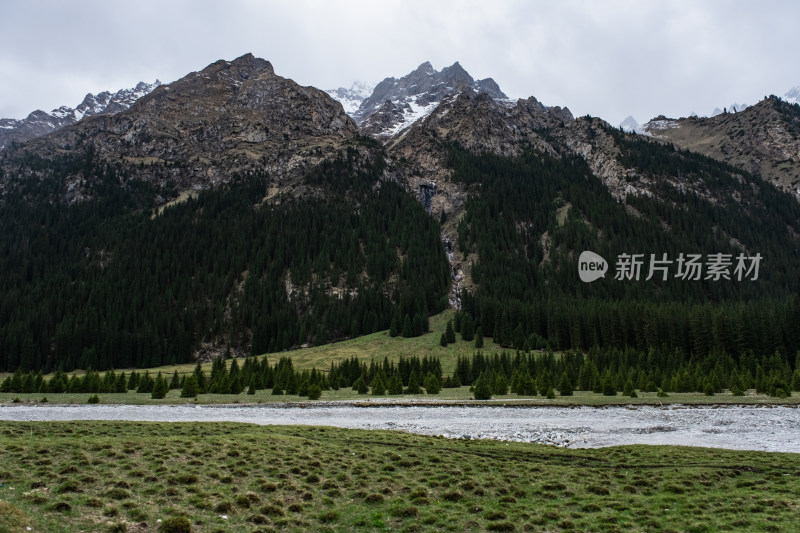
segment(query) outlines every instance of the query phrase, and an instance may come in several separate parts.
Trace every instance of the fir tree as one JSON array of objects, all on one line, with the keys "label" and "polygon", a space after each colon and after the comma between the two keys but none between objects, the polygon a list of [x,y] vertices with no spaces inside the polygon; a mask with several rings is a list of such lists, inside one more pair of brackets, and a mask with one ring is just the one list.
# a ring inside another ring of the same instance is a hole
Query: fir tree
[{"label": "fir tree", "polygon": [[[492,395],[492,389],[487,379],[482,372],[476,381],[474,385],[474,392],[473,390],[474,399],[479,400],[487,400],[491,399]],[[463,328],[463,322],[462,324],[462,330]]]},{"label": "fir tree", "polygon": [[405,391],[405,394],[421,394],[422,392],[420,388],[419,381],[419,377],[415,369],[411,374],[409,378],[409,382],[408,386]]},{"label": "fir tree", "polygon": [[484,340],[482,328],[481,326],[478,326],[475,333],[475,349],[479,349],[484,347]]},{"label": "fir tree", "polygon": [[398,395],[403,394],[403,385],[400,376],[399,372],[394,372],[391,377],[389,382],[388,389],[388,395]]},{"label": "fir tree", "polygon": [[447,342],[451,344],[456,342],[456,338],[452,320],[448,320],[446,328],[445,335]]},{"label": "fir tree", "polygon": [[196,374],[191,374],[185,378],[181,391],[180,398],[193,398],[197,397],[199,390]]},{"label": "fir tree", "polygon": [[309,386],[308,391],[308,396],[309,400],[318,400],[321,396],[322,392],[321,387],[316,383],[314,383]]},{"label": "fir tree", "polygon": [[469,313],[465,313],[462,318],[462,325],[461,329],[462,339],[469,342],[473,340],[475,332],[474,329],[474,324],[472,318]]},{"label": "fir tree", "polygon": [[436,375],[432,373],[428,373],[424,381],[425,393],[434,395],[439,393],[441,389],[441,385],[439,380]]},{"label": "fir tree", "polygon": [[402,336],[405,338],[409,338],[413,336],[413,329],[412,322],[410,317],[407,313],[403,321]]},{"label": "fir tree", "polygon": [[151,394],[151,398],[156,399],[161,399],[165,398],[168,390],[168,383],[159,372],[154,382]]},{"label": "fir tree", "polygon": [[559,394],[562,396],[573,396],[573,388],[572,383],[568,376],[566,371],[564,371],[559,382],[558,386]]}]

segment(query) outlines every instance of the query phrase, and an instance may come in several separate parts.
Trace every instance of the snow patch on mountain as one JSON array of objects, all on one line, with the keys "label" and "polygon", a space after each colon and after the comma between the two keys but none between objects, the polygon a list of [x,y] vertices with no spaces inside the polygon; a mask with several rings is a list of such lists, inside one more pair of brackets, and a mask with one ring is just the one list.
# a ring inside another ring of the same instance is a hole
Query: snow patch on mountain
[{"label": "snow patch on mountain", "polygon": [[359,81],[355,81],[350,88],[346,88],[342,87],[325,91],[334,99],[341,103],[346,113],[352,117],[359,108],[362,102],[371,95],[375,88],[375,84]]}]

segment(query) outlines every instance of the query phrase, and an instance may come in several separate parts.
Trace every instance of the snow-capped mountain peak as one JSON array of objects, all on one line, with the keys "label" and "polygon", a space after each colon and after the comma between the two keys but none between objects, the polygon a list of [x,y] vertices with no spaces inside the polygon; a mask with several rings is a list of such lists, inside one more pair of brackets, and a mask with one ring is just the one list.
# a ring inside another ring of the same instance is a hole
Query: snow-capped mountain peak
[{"label": "snow-capped mountain peak", "polygon": [[350,114],[365,132],[380,138],[389,138],[395,136],[417,121],[429,115],[443,100],[446,96],[466,91],[474,94],[485,93],[495,100],[507,103],[508,98],[491,78],[476,80],[457,62],[438,71],[427,61],[408,74],[400,78],[389,77],[379,83],[368,97],[362,100],[357,110]]},{"label": "snow-capped mountain peak", "polygon": [[620,127],[623,131],[641,133],[642,129],[641,125],[631,116],[628,116],[620,125]]},{"label": "snow-capped mountain peak", "polygon": [[796,103],[800,104],[800,84],[787,92],[784,96],[784,100],[790,103]]},{"label": "snow-capped mountain peak", "polygon": [[325,91],[334,99],[340,102],[348,115],[352,116],[364,100],[370,96],[375,88],[374,84],[361,81],[355,81],[350,88],[346,88],[342,87]]},{"label": "snow-capped mountain peak", "polygon": [[49,113],[39,110],[32,112],[23,120],[8,119],[0,119],[0,151],[11,141],[23,142],[52,132],[69,125],[76,123],[85,117],[103,113],[117,113],[128,109],[135,101],[151,92],[162,83],[158,79],[153,83],[139,82],[134,88],[122,89],[113,94],[107,91],[96,94],[88,93],[80,104],[75,108],[63,106],[53,110]]}]

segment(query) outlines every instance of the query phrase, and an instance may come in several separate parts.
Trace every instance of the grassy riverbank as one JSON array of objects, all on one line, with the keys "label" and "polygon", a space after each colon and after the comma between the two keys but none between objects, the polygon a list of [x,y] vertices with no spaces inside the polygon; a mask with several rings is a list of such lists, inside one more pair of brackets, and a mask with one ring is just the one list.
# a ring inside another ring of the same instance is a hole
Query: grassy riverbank
[{"label": "grassy riverbank", "polygon": [[670,447],[629,446],[596,450],[563,450],[539,445],[483,441],[458,441],[393,432],[297,427],[264,427],[226,423],[127,423],[123,422],[39,423],[0,422],[0,531],[128,531],[153,531],[173,517],[186,517],[195,531],[520,531],[532,530],[621,531],[788,531],[795,527],[800,487],[800,455]]},{"label": "grassy riverbank", "polygon": [[[312,401],[298,395],[272,395],[270,390],[260,390],[251,396],[244,392],[240,394],[201,394],[195,399],[180,398],[180,390],[171,390],[164,399],[152,399],[150,394],[134,392],[98,394],[99,404],[116,404],[154,405],[163,404],[243,404],[340,402],[353,403],[418,403],[467,404],[560,406],[649,405],[683,404],[688,405],[797,405],[800,401],[800,394],[781,399],[749,391],[743,396],[734,396],[728,392],[709,396],[698,393],[671,393],[665,397],[660,397],[655,393],[639,392],[637,399],[620,395],[606,396],[588,391],[575,391],[572,396],[557,396],[553,400],[542,396],[521,396],[514,394],[495,396],[490,401],[476,401],[467,386],[453,389],[442,389],[438,395],[418,395],[376,396],[360,394],[349,388],[323,391],[320,400]],[[32,404],[42,404],[45,398],[49,404],[86,404],[92,394],[80,393],[39,394],[0,393],[0,405],[17,403]]]}]

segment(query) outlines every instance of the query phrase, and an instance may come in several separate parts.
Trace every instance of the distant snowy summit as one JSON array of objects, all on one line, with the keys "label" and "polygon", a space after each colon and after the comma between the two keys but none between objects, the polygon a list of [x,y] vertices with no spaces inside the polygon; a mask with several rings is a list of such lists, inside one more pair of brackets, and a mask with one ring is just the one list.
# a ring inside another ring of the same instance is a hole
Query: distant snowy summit
[{"label": "distant snowy summit", "polygon": [[632,116],[628,116],[620,125],[620,128],[624,131],[629,132],[642,133],[642,127]]},{"label": "distant snowy summit", "polygon": [[362,102],[370,96],[375,88],[375,84],[367,83],[360,81],[355,81],[350,88],[341,87],[337,89],[331,89],[325,91],[333,98],[341,103],[346,113],[352,117],[354,113],[358,110]]},{"label": "distant snowy summit", "polygon": [[[378,138],[390,138],[405,130],[411,125],[429,115],[447,96],[464,92],[475,94],[485,93],[495,100],[512,104],[492,78],[476,80],[457,62],[439,71],[435,70],[430,62],[425,62],[412,72],[400,78],[388,77],[372,88],[365,84],[356,83],[349,89],[343,88],[327,91],[333,98],[341,102],[346,112],[353,118],[363,131]],[[372,90],[365,96],[366,89]]]},{"label": "distant snowy summit", "polygon": [[784,100],[790,103],[796,104],[794,103],[800,104],[800,84],[787,92],[784,96]]},{"label": "distant snowy summit", "polygon": [[122,89],[114,93],[105,91],[95,95],[91,93],[87,94],[82,102],[75,108],[63,106],[53,110],[49,113],[39,110],[32,112],[24,119],[0,119],[0,151],[11,142],[23,142],[52,132],[64,127],[75,123],[86,117],[103,113],[113,114],[126,110],[137,100],[153,91],[161,82],[157,80],[153,83],[139,82],[134,88]]}]

